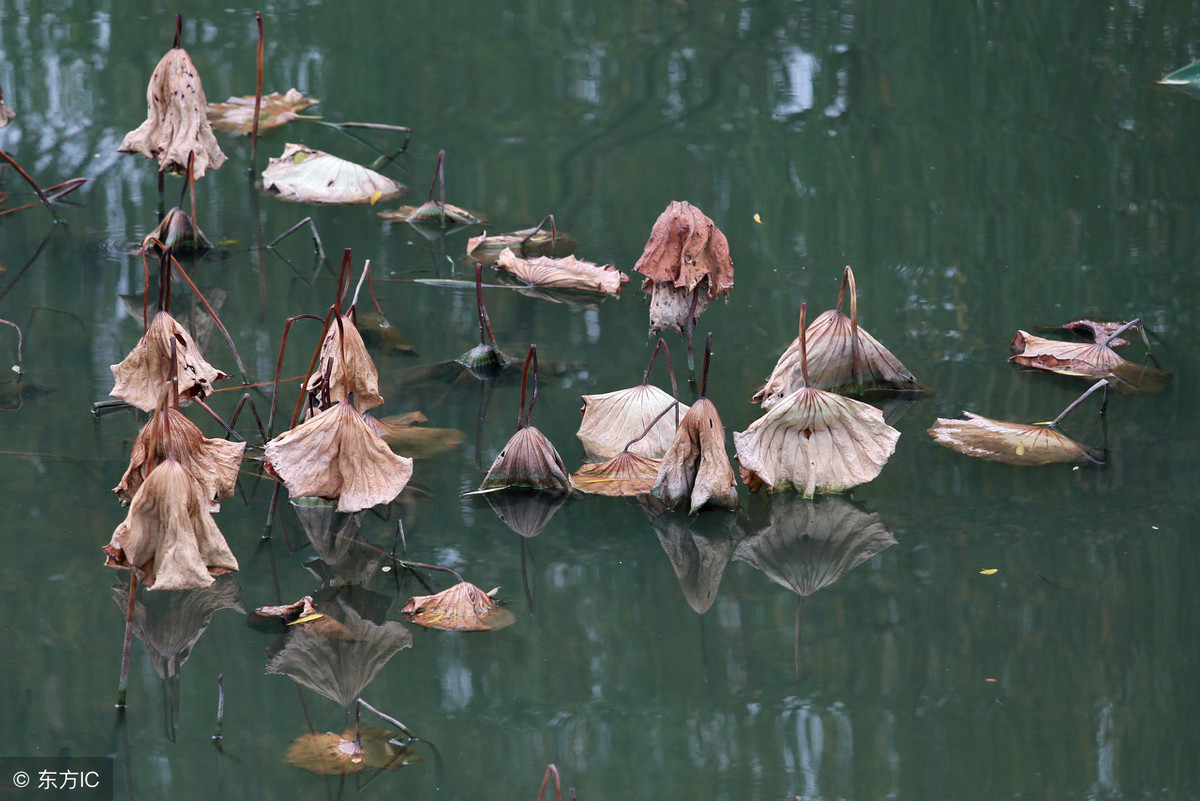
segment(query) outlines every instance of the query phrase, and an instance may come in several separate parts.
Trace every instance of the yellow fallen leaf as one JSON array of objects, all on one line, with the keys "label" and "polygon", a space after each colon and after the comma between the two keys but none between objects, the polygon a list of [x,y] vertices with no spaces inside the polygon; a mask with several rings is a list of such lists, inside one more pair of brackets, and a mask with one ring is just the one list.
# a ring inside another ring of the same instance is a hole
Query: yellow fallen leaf
[{"label": "yellow fallen leaf", "polygon": [[753,216],[754,221],[759,224],[762,224],[762,220],[759,214],[759,213],[756,212]]},{"label": "yellow fallen leaf", "polygon": [[314,612],[300,617],[288,624],[289,625],[295,625],[313,621],[324,617],[323,613]]},{"label": "yellow fallen leaf", "polygon": [[998,569],[994,568],[990,568],[988,569],[984,569],[979,572],[983,575],[992,575],[998,572]]},{"label": "yellow fallen leaf", "polygon": [[382,190],[376,190],[371,196],[369,203],[370,205],[374,205],[382,196]]}]

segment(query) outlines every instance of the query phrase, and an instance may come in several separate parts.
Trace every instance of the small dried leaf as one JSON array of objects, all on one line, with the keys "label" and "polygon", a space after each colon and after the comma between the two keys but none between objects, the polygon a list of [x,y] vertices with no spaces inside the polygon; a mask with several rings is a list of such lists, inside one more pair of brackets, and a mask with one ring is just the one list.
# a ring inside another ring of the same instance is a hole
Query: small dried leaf
[{"label": "small dried leaf", "polygon": [[466,210],[448,203],[444,205],[431,200],[419,206],[404,206],[392,211],[379,212],[377,216],[386,221],[401,221],[416,224],[457,225],[461,226],[478,224],[483,221],[475,214]]},{"label": "small dried leaf", "polygon": [[563,289],[584,291],[617,296],[624,284],[628,282],[628,277],[611,265],[600,266],[568,256],[563,258],[539,257],[528,259],[520,258],[508,247],[500,255],[496,263],[497,268],[533,286],[548,289]]},{"label": "small dried leaf", "polygon": [[928,432],[937,443],[974,457],[1016,465],[1034,466],[1056,463],[1087,462],[1104,462],[1106,458],[1104,451],[1086,446],[1068,437],[1051,427],[994,420],[964,411],[965,420],[938,418]]},{"label": "small dried leaf", "polygon": [[617,455],[629,444],[629,450],[635,454],[655,458],[663,456],[675,436],[677,419],[683,417],[689,410],[688,405],[680,404],[676,413],[670,412],[660,418],[643,438],[630,445],[630,441],[642,434],[654,419],[676,399],[654,385],[643,384],[635,387],[596,395],[583,395],[582,420],[577,434],[589,458],[600,461]]},{"label": "small dried leaf", "polygon": [[662,460],[643,456],[627,451],[622,452],[602,463],[584,465],[570,477],[572,485],[575,489],[585,493],[612,496],[630,497],[650,493],[655,484]]},{"label": "small dried leaf", "polygon": [[110,367],[115,379],[114,388],[108,393],[148,413],[157,406],[164,383],[170,379],[171,355],[171,342],[175,341],[179,383],[178,389],[181,403],[185,403],[192,397],[205,398],[213,391],[212,382],[231,377],[207,364],[189,333],[169,314],[161,310],[154,316],[140,341],[121,363]]},{"label": "small dried leaf", "polygon": [[673,508],[688,506],[692,514],[697,513],[706,506],[733,510],[739,503],[736,488],[736,479],[726,451],[724,429],[715,405],[707,398],[701,397],[691,407],[681,421],[672,442],[663,457],[652,493]]},{"label": "small dried leaf", "polygon": [[557,238],[551,230],[532,228],[504,234],[488,235],[486,231],[478,236],[469,238],[466,249],[468,258],[473,262],[477,261],[486,266],[494,265],[502,252],[506,249],[512,249],[515,254],[522,258],[530,258],[540,256],[564,257],[572,254],[578,243],[565,233],[558,231]]},{"label": "small dried leaf", "polygon": [[502,628],[515,622],[515,616],[507,610],[500,607],[494,599],[480,588],[468,582],[461,582],[443,591],[429,596],[417,596],[409,600],[400,611],[414,623],[429,628],[462,631],[478,631]]},{"label": "small dried leaf", "polygon": [[[259,135],[299,118],[300,112],[320,102],[305,96],[293,87],[284,94],[270,93],[262,96],[258,124]],[[240,136],[250,135],[253,129],[255,102],[255,95],[232,97],[222,103],[215,103],[207,105],[207,115],[213,127],[225,133]]]},{"label": "small dried leaf", "polygon": [[301,144],[287,143],[280,158],[271,158],[262,175],[264,188],[285,200],[326,204],[369,204],[377,193],[388,200],[397,197],[407,189],[403,184],[374,171],[324,152],[308,148]]},{"label": "small dried leaf", "polygon": [[291,743],[285,757],[289,765],[321,775],[344,775],[357,773],[366,768],[393,770],[423,759],[419,752],[400,742],[406,738],[398,731],[359,726],[357,733],[353,727],[341,733],[306,733]]},{"label": "small dried leaf", "polygon": [[1018,365],[1091,380],[1106,378],[1111,386],[1124,393],[1143,393],[1161,391],[1172,380],[1172,374],[1153,367],[1138,365],[1124,359],[1109,347],[1100,344],[1069,342],[1042,338],[1019,330],[1011,343],[1012,356],[1008,360]]}]

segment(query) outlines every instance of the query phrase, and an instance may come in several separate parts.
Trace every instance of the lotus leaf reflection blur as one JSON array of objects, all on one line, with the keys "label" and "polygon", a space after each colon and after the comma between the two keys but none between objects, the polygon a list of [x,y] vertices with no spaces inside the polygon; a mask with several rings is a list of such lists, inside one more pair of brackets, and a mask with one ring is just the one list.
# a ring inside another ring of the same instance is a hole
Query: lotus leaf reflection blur
[{"label": "lotus leaf reflection blur", "polygon": [[483,495],[488,504],[500,520],[513,531],[526,539],[536,537],[548,524],[555,513],[559,510],[569,497],[567,493],[549,492],[527,488],[513,487],[490,492]]},{"label": "lotus leaf reflection blur", "polygon": [[189,157],[194,157],[191,169],[195,179],[202,178],[208,169],[218,169],[227,159],[217,142],[207,117],[207,104],[200,77],[188,53],[177,45],[165,54],[154,69],[146,93],[148,110],[146,120],[136,129],[127,134],[118,149],[121,153],[139,153],[158,162],[160,171],[183,173],[188,170]]},{"label": "lotus leaf reflection blur", "polygon": [[388,354],[396,353],[415,354],[416,349],[400,330],[395,326],[382,314],[377,312],[358,313],[356,321],[356,327],[364,342],[370,348]]},{"label": "lotus leaf reflection blur", "polygon": [[458,631],[480,631],[504,628],[515,622],[515,616],[496,602],[491,594],[468,582],[462,581],[441,592],[427,596],[413,596],[400,611],[414,623],[429,628]]},{"label": "lotus leaf reflection blur", "polygon": [[295,767],[322,775],[343,775],[357,773],[367,768],[394,770],[425,758],[405,742],[405,737],[400,731],[361,726],[348,729],[339,734],[331,733],[309,733],[298,738],[289,746],[285,760]]},{"label": "lotus leaf reflection blur", "polygon": [[496,268],[532,286],[544,289],[574,290],[609,295],[618,295],[629,277],[611,265],[601,266],[569,256],[557,258],[547,257],[520,258],[509,248],[505,248],[496,261]]},{"label": "lotus leaf reflection blur", "polygon": [[[283,94],[276,92],[262,95],[258,125],[259,134],[284,125],[299,118],[299,113],[321,101],[306,97],[294,87]],[[253,127],[256,96],[231,97],[222,103],[210,103],[207,108],[207,114],[213,128],[228,134],[239,136],[250,136]]]},{"label": "lotus leaf reflection blur", "polygon": [[[765,385],[751,398],[768,410],[802,385],[839,393],[856,394],[875,389],[916,391],[922,389],[911,372],[870,334],[858,325],[856,286],[851,268],[847,266],[844,270],[836,308],[821,313],[807,329],[807,380],[803,377],[801,367],[801,339],[798,335],[780,357]],[[841,310],[847,288],[849,288],[851,313],[848,318]]]},{"label": "lotus leaf reflection blur", "polygon": [[428,422],[424,413],[417,411],[405,414],[376,418],[369,414],[364,415],[364,420],[370,428],[392,447],[395,452],[402,456],[414,459],[430,458],[457,448],[464,439],[464,433],[455,429],[424,427],[421,423]]},{"label": "lotus leaf reflection blur", "polygon": [[1123,393],[1151,393],[1163,390],[1171,382],[1172,374],[1151,366],[1135,364],[1123,358],[1105,344],[1069,342],[1047,339],[1019,330],[1011,343],[1012,356],[1008,360],[1017,365],[1090,380],[1108,379],[1110,386]]},{"label": "lotus leaf reflection blur", "polygon": [[153,318],[139,342],[123,361],[110,367],[114,378],[114,385],[109,394],[147,412],[153,410],[159,402],[164,385],[172,376],[172,343],[176,343],[175,354],[178,365],[178,394],[181,404],[186,403],[193,397],[203,399],[213,391],[212,382],[231,377],[214,368],[206,361],[189,333],[167,311],[159,311]]},{"label": "lotus leaf reflection blur", "polygon": [[934,426],[927,430],[935,442],[970,456],[1014,465],[1035,466],[1057,463],[1085,462],[1102,463],[1108,460],[1105,450],[1087,446],[1068,437],[1049,425],[1033,425],[995,420],[965,411],[963,420],[938,418]]},{"label": "lotus leaf reflection blur", "polygon": [[357,164],[325,152],[294,143],[288,143],[280,157],[271,159],[262,174],[264,188],[284,200],[323,204],[372,204],[400,196],[407,188],[400,182]]},{"label": "lotus leaf reflection blur", "polygon": [[652,525],[661,546],[669,558],[688,604],[697,614],[704,615],[715,601],[724,572],[734,552],[735,537],[726,532],[701,532],[696,524],[699,519],[670,514],[659,514],[652,518]]},{"label": "lotus leaf reflection blur", "polygon": [[733,558],[747,563],[761,571],[775,583],[799,595],[795,628],[795,671],[800,675],[801,655],[801,614],[806,597],[834,583],[852,569],[898,542],[876,514],[866,512],[845,500],[833,497],[811,500],[792,495],[775,495],[771,500],[769,525],[737,543]]},{"label": "lotus leaf reflection blur", "polygon": [[291,498],[291,503],[315,552],[324,563],[335,567],[342,563],[359,540],[359,531],[363,521],[364,512],[347,513],[338,511],[336,502],[310,497]]}]

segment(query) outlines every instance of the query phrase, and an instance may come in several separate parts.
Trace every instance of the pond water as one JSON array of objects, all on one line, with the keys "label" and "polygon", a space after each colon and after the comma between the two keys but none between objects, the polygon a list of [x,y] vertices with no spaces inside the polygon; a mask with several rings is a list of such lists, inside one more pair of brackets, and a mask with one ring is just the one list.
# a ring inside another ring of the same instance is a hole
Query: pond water
[{"label": "pond water", "polygon": [[[6,557],[1,568],[0,756],[115,756],[119,797],[335,798],[356,788],[287,765],[285,752],[305,732],[343,731],[356,694],[416,732],[421,760],[373,778],[365,797],[533,799],[551,762],[580,799],[1200,798],[1200,777],[1198,537],[1195,301],[1200,294],[1200,103],[1155,81],[1200,56],[1200,7],[1193,3],[1077,3],[690,2],[353,4],[288,1],[264,5],[266,91],[303,90],[325,119],[410,126],[410,146],[381,170],[411,187],[405,202],[423,200],[438,151],[446,150],[446,200],[485,215],[493,233],[531,226],[548,213],[579,243],[577,256],[630,271],[668,202],[690,200],[729,237],[736,288],[702,315],[697,331],[714,333],[708,388],[731,440],[761,413],[749,400],[796,331],[798,307],[832,308],[845,264],[856,271],[861,323],[909,367],[928,391],[895,414],[898,448],[876,480],[817,505],[741,492],[741,511],[652,517],[636,502],[574,494],[530,537],[518,535],[474,489],[517,425],[521,379],[421,383],[418,368],[452,359],[479,341],[465,231],[427,238],[406,223],[380,224],[376,208],[285,204],[252,183],[249,140],[219,137],[230,161],[195,184],[197,222],[220,249],[185,264],[231,333],[251,382],[271,381],[286,318],[329,308],[343,248],[371,266],[378,303],[412,350],[374,348],[387,415],[420,410],[433,426],[463,432],[457,448],[416,461],[411,491],[363,516],[362,541],[390,552],[401,520],[407,559],[449,567],[508,602],[516,622],[499,632],[460,635],[413,627],[398,611],[422,587],[368,550],[321,559],[287,502],[264,540],[272,487],[256,458],[243,463],[239,491],[215,516],[242,568],[204,594],[142,592],[125,715],[115,713],[128,574],[103,567],[102,548],[125,513],[113,495],[143,417],[127,411],[92,416],[113,385],[110,370],[140,338],[143,268],[135,244],[156,225],[160,201],[153,162],[115,151],[145,116],[145,83],[174,36],[174,8],[155,3],[0,0],[0,86],[17,119],[0,131],[0,145],[45,187],[80,175],[88,183],[58,204],[59,225],[38,206],[0,218],[0,316],[23,328],[23,377],[4,379],[0,430]],[[1112,450],[1108,464],[1024,468],[971,459],[934,444],[925,429],[964,410],[1021,423],[1054,418],[1087,384],[1018,370],[1006,362],[1013,333],[1082,316],[1144,320],[1172,384],[1162,393],[1091,398],[1063,424],[1076,439]],[[637,385],[648,360],[647,303],[635,275],[618,298],[572,306],[493,287],[483,291],[499,344],[514,355],[536,342],[542,367],[533,419],[573,470],[581,464],[579,396]],[[376,641],[284,658],[280,632],[249,625],[246,612],[346,585],[338,602],[413,645],[394,653]],[[254,92],[254,10],[189,2],[181,33],[212,101]],[[261,138],[257,168],[294,140],[364,164],[403,145],[401,135],[296,122]],[[318,338],[318,323],[294,325],[282,374],[301,375]],[[15,171],[0,167],[5,210],[32,199]],[[322,264],[306,230],[263,247],[310,214],[330,259]],[[238,375],[230,348],[214,333],[204,347],[214,365]],[[679,336],[667,334],[685,401],[694,398]],[[821,532],[848,527],[870,540],[822,546]],[[244,391],[234,388],[210,400],[228,418]],[[194,295],[176,281],[171,309],[186,316]],[[225,693],[221,748],[214,748],[219,676]],[[198,408],[185,412],[212,437],[222,430]],[[296,381],[280,389],[281,419],[295,405]],[[3,326],[4,358],[16,362],[16,333]],[[251,392],[265,423],[270,387]],[[240,416],[238,431],[258,443],[252,417]],[[167,179],[166,205],[174,204],[182,183]]]}]

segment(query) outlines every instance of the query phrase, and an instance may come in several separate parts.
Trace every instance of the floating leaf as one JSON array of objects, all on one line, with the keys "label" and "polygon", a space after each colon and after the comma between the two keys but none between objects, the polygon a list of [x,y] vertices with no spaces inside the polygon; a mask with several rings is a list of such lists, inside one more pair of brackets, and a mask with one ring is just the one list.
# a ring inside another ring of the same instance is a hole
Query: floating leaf
[{"label": "floating leaf", "polygon": [[207,364],[189,333],[168,312],[160,311],[154,316],[140,341],[121,363],[110,366],[115,382],[110,394],[148,413],[157,406],[164,385],[171,377],[172,341],[176,344],[176,356],[178,367],[178,393],[182,404],[194,397],[202,399],[213,391],[212,382],[231,377]]},{"label": "floating leaf", "polygon": [[1012,356],[1008,360],[1017,365],[1090,380],[1107,379],[1112,387],[1124,393],[1145,393],[1161,391],[1172,380],[1172,374],[1150,366],[1135,364],[1124,359],[1109,347],[1103,344],[1069,342],[1047,339],[1019,330],[1011,343]]},{"label": "floating leaf", "polygon": [[499,256],[495,266],[500,270],[529,284],[543,289],[562,289],[583,291],[616,296],[627,281],[629,277],[611,265],[601,266],[569,256],[561,258],[539,257],[528,259],[519,257],[508,247]]},{"label": "floating leaf", "polygon": [[326,204],[370,204],[377,194],[384,199],[393,199],[407,190],[403,184],[362,166],[299,144],[287,143],[280,158],[271,158],[262,175],[264,188],[285,200]]},{"label": "floating leaf", "polygon": [[383,769],[397,769],[423,759],[422,755],[410,746],[401,742],[404,737],[399,731],[361,726],[357,730],[350,728],[340,733],[307,733],[298,738],[289,746],[285,759],[292,766],[321,775],[346,775],[360,772],[366,768]]},{"label": "floating leaf", "polygon": [[411,458],[430,458],[458,447],[464,439],[464,434],[460,430],[445,428],[429,428],[419,425],[428,419],[420,411],[406,414],[380,418],[375,418],[369,414],[364,417],[365,422],[399,454]]},{"label": "floating leaf", "polygon": [[186,50],[176,46],[165,54],[154,69],[147,90],[147,119],[136,129],[125,136],[118,150],[123,153],[139,153],[158,162],[160,171],[186,173],[190,156],[194,156],[192,174],[195,179],[202,178],[207,169],[218,169],[225,161],[226,157],[216,140],[206,114],[206,100],[199,75]]},{"label": "floating leaf", "polygon": [[570,476],[571,485],[577,490],[590,494],[627,497],[651,493],[663,460],[639,455],[627,450],[603,462],[594,464],[586,464]]},{"label": "floating leaf", "polygon": [[[320,102],[305,96],[293,87],[283,94],[273,93],[262,95],[258,124],[259,135],[299,118],[300,112]],[[256,96],[231,97],[222,103],[212,103],[207,106],[207,116],[214,128],[228,134],[246,136],[252,134]]]},{"label": "floating leaf", "polygon": [[414,623],[429,628],[460,631],[479,631],[503,628],[515,622],[515,615],[503,608],[486,592],[474,585],[464,581],[433,595],[412,597],[400,611]]},{"label": "floating leaf", "polygon": [[486,231],[478,236],[469,238],[466,249],[468,258],[492,267],[505,249],[511,249],[518,257],[527,258],[542,256],[552,256],[561,257],[571,255],[577,246],[577,242],[563,232],[536,227],[503,234],[488,235]]},{"label": "floating leaf", "polygon": [[478,224],[483,221],[475,214],[452,204],[444,204],[431,200],[419,206],[402,206],[392,211],[379,212],[377,216],[386,221],[401,221],[419,225],[465,226]]},{"label": "floating leaf", "polygon": [[1121,321],[1086,319],[1081,318],[1069,321],[1059,326],[1038,326],[1038,330],[1063,330],[1068,331],[1084,339],[1097,344],[1106,344],[1111,348],[1122,347],[1130,343],[1127,339],[1113,336],[1119,331],[1125,330],[1132,335],[1138,333],[1140,329],[1140,324]]},{"label": "floating leaf", "polygon": [[928,432],[937,443],[970,456],[1014,465],[1033,466],[1057,463],[1088,462],[1105,462],[1107,457],[1103,450],[1089,447],[1070,438],[1049,425],[1033,425],[995,420],[968,412],[963,412],[965,419],[952,419],[938,418]]}]

